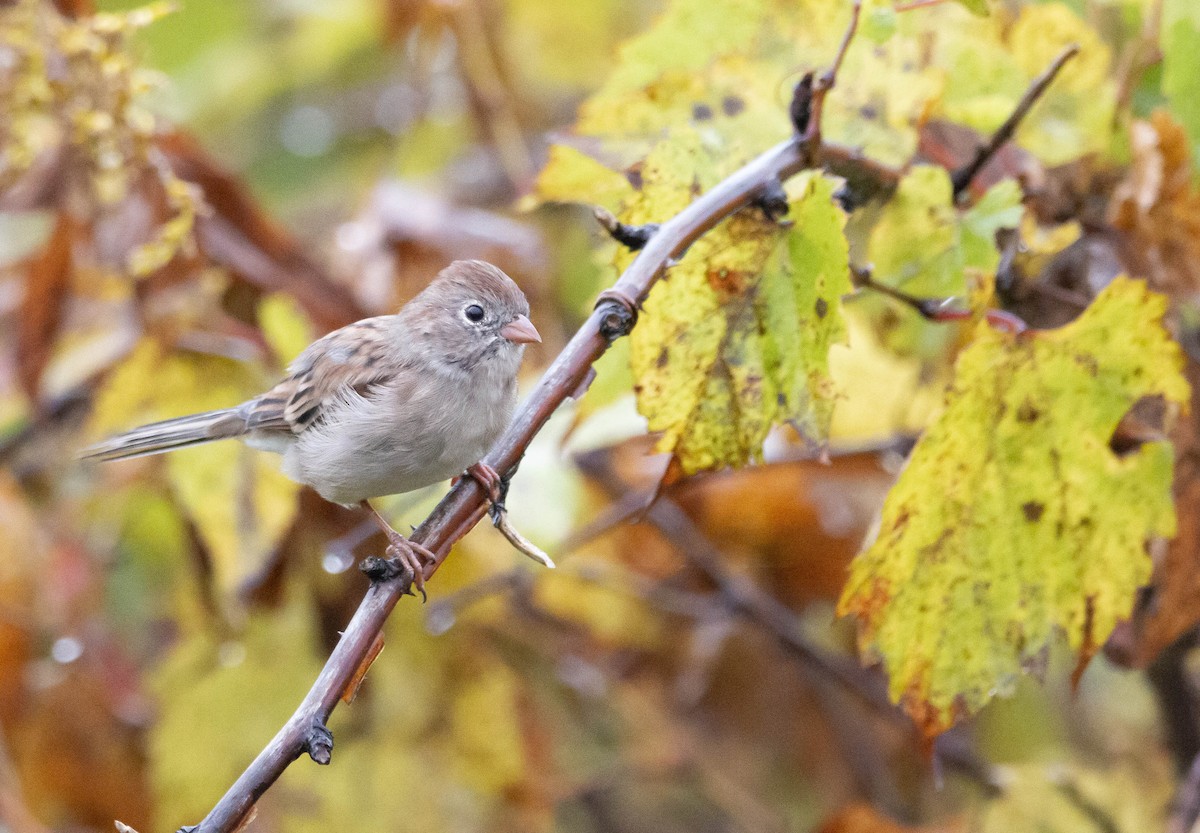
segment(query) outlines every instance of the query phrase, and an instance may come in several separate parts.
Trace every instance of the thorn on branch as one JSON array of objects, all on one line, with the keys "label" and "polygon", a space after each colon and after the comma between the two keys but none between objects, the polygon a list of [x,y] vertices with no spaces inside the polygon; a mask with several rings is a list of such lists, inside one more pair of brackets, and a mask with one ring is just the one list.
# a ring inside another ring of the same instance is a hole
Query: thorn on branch
[{"label": "thorn on branch", "polygon": [[794,88],[791,102],[789,106],[789,113],[792,123],[797,135],[802,137],[807,134],[812,114],[814,83],[814,73],[810,71],[804,75]]},{"label": "thorn on branch", "polygon": [[630,225],[620,222],[613,214],[603,207],[595,207],[592,212],[599,223],[615,240],[633,251],[641,250],[659,229],[659,223],[650,223],[638,226]]},{"label": "thorn on branch", "polygon": [[600,324],[600,333],[610,342],[629,333],[635,325],[638,317],[638,307],[637,302],[621,290],[615,287],[604,291],[598,297],[595,308],[603,314]]},{"label": "thorn on branch", "polygon": [[1081,50],[1078,44],[1071,44],[1065,48],[1041,74],[1034,79],[1011,114],[1001,125],[986,144],[979,147],[974,158],[952,174],[953,193],[956,200],[965,192],[975,177],[991,159],[1012,137],[1022,121],[1037,101],[1045,92],[1067,62]]},{"label": "thorn on branch", "polygon": [[304,740],[304,746],[305,750],[312,760],[320,765],[329,765],[334,742],[333,735],[320,718],[315,717]]},{"label": "thorn on branch", "polygon": [[760,195],[755,201],[755,205],[761,209],[768,220],[774,223],[782,223],[790,209],[786,192],[780,180],[777,176],[765,184]]}]

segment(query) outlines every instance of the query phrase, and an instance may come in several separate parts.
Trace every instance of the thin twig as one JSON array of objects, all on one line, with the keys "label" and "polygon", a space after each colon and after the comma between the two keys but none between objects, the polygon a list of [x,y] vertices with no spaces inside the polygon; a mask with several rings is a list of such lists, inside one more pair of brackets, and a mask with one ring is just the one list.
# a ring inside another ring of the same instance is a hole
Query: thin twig
[{"label": "thin twig", "polygon": [[973,160],[952,174],[953,193],[956,199],[967,189],[973,179],[987,163],[1012,137],[1021,122],[1050,85],[1066,63],[1079,52],[1079,44],[1070,44],[1054,60],[1031,84],[1011,114],[993,135],[988,143],[979,148]]},{"label": "thin twig", "polygon": [[1189,833],[1200,816],[1200,754],[1193,761],[1187,773],[1186,777],[1180,785],[1176,795],[1166,829],[1167,833]]},{"label": "thin twig", "polygon": [[[815,141],[796,136],[759,155],[701,196],[660,227],[611,289],[604,293],[592,313],[548,369],[507,430],[483,462],[500,472],[509,472],[516,468],[528,445],[566,398],[578,389],[596,361],[615,339],[628,334],[636,322],[636,310],[669,265],[686,252],[693,242],[760,195],[765,184],[791,177],[821,158],[818,127]],[[410,586],[402,574],[373,582],[311,689],[291,717],[196,828],[183,828],[201,833],[229,833],[237,828],[258,800],[292,762],[306,752],[313,754],[311,740],[315,728],[325,726],[341,695],[355,677],[394,607]],[[424,571],[426,581],[436,572],[452,546],[485,515],[487,494],[474,478],[461,478],[410,538],[438,556]],[[857,20],[856,10],[845,40],[852,36]],[[832,84],[837,72],[825,73]]]},{"label": "thin twig", "polygon": [[[962,300],[956,296],[940,297],[918,297],[874,279],[869,267],[851,266],[853,284],[859,288],[877,292],[910,307],[927,320],[936,323],[946,323],[969,320],[976,315],[973,311],[962,306]],[[1017,315],[1002,309],[990,308],[982,312],[983,319],[996,329],[1015,334],[1024,333],[1028,328],[1027,323]]]},{"label": "thin twig", "polygon": [[1146,11],[1143,20],[1143,24],[1138,36],[1129,43],[1123,53],[1119,64],[1114,74],[1118,80],[1117,91],[1112,123],[1114,128],[1118,125],[1120,118],[1127,113],[1130,106],[1134,90],[1144,71],[1161,59],[1161,49],[1159,43],[1163,6],[1163,0],[1154,0]]},{"label": "thin twig", "polygon": [[[891,702],[881,676],[861,666],[853,659],[827,651],[808,638],[796,613],[753,582],[730,571],[721,553],[678,504],[668,496],[661,496],[645,513],[645,520],[654,525],[675,547],[688,562],[714,584],[728,609],[758,626],[775,638],[780,647],[820,680],[834,683],[857,699],[874,713],[911,730],[912,724],[900,709]],[[948,734],[938,738],[936,750],[940,759],[993,795],[998,792],[998,779],[993,768],[956,735]],[[585,472],[615,499],[629,490],[613,469],[607,459],[599,455],[586,455],[575,459]]]},{"label": "thin twig", "polygon": [[899,3],[894,6],[894,11],[901,13],[934,6],[940,5],[947,0],[912,0],[911,2]]},{"label": "thin twig", "polygon": [[[828,93],[835,86],[837,74],[857,30],[861,9],[861,0],[854,0],[851,11],[851,16],[834,59],[827,69],[816,78],[814,83],[809,75],[806,78],[811,87],[807,118],[802,121],[806,123],[796,125],[801,134],[802,143],[814,153],[821,144],[823,105]],[[802,80],[801,85],[807,82]]]}]

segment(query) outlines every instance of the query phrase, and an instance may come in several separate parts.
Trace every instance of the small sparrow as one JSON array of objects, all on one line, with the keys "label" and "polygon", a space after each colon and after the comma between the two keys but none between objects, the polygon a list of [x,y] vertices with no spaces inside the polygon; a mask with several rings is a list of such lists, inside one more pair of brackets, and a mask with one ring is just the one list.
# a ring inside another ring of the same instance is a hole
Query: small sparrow
[{"label": "small sparrow", "polygon": [[480,460],[509,424],[516,402],[516,379],[525,344],[542,340],[528,317],[530,307],[522,291],[502,270],[481,260],[455,261],[396,314],[365,319],[332,332],[310,345],[288,368],[288,376],[264,394],[232,408],[177,418],[136,428],[85,450],[84,459],[112,460],[136,457],[226,438],[237,438],[252,447],[282,454],[282,471],[291,479],[314,488],[326,501],[365,508],[390,540],[389,555],[398,556],[413,573],[415,586],[424,594],[423,558],[433,560],[433,553],[396,532],[368,502],[368,498],[412,491],[466,473],[478,480],[495,500],[499,492],[500,475]]}]

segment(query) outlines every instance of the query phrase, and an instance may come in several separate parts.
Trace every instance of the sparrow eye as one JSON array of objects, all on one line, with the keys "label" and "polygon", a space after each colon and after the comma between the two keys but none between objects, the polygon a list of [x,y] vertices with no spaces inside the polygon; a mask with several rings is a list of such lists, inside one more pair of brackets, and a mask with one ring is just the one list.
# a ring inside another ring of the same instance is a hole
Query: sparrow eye
[{"label": "sparrow eye", "polygon": [[464,309],[464,316],[470,321],[476,323],[482,321],[485,316],[485,311],[479,304],[471,304]]}]

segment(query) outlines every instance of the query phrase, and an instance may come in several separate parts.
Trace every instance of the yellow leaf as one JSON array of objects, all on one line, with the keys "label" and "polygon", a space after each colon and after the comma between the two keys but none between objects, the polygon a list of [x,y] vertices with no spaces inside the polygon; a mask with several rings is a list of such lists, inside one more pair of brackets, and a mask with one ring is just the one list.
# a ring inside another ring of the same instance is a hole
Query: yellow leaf
[{"label": "yellow leaf", "polygon": [[919,442],[884,506],[878,539],[854,561],[838,612],[858,616],[862,650],[886,664],[892,693],[928,733],[939,733],[995,695],[1009,691],[1023,668],[1035,663],[1058,632],[1086,659],[1130,611],[1136,589],[1148,580],[1151,567],[1145,548],[1149,538],[1173,535],[1172,452],[1167,443],[1150,443],[1121,456],[1108,446],[1115,427],[1131,406],[1142,397],[1160,396],[1172,407],[1186,407],[1189,395],[1179,348],[1160,324],[1167,302],[1135,280],[1117,279],[1072,323],[1060,329],[1015,335],[979,325],[975,341],[960,355],[943,414]]}]

